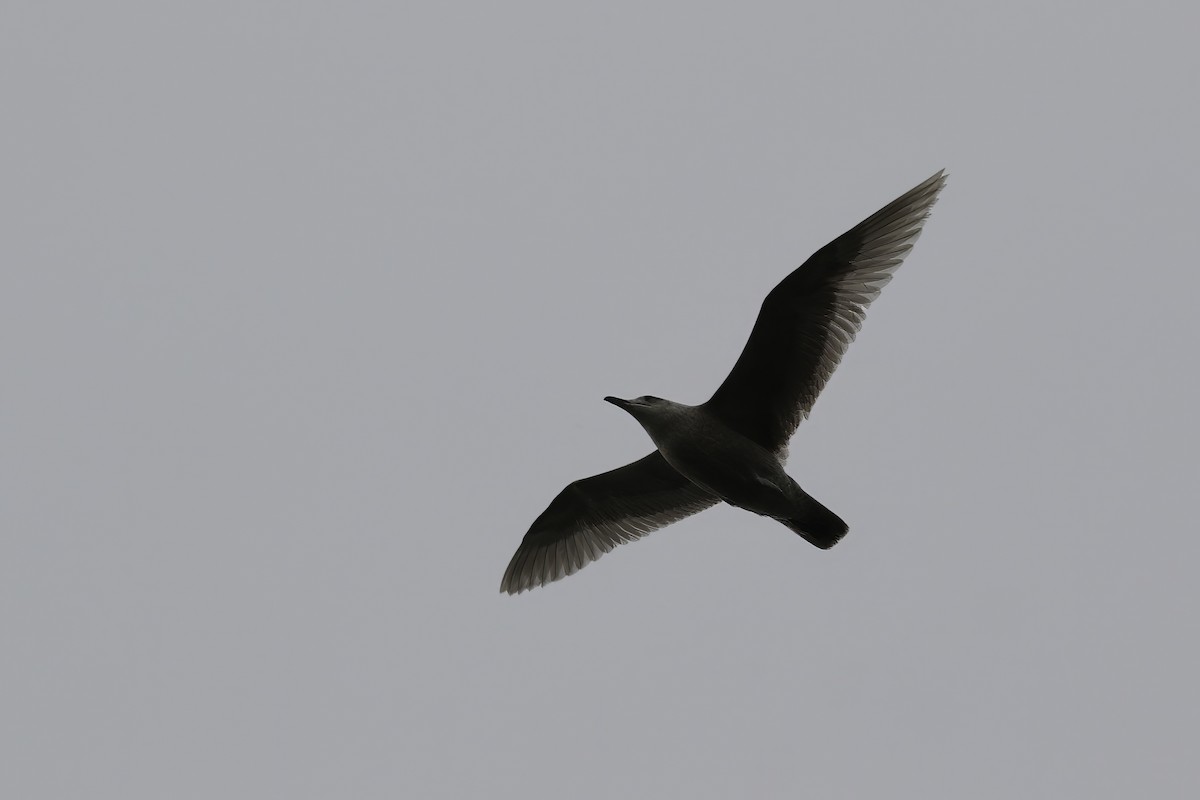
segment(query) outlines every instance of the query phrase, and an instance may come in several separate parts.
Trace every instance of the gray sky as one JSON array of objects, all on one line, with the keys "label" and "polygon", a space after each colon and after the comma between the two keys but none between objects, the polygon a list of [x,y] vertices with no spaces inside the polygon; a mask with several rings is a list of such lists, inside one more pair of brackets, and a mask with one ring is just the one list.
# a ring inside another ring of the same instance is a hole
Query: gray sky
[{"label": "gray sky", "polygon": [[[26,798],[1195,797],[1200,785],[1195,501],[1198,428],[1195,220],[1200,208],[1197,13],[1141,3],[867,4],[569,4],[10,3],[0,11],[0,360],[4,372],[0,444],[0,796]],[[952,176],[918,246],[881,299],[792,447],[790,474],[852,526],[839,547],[820,553],[774,522],[720,507],[620,549],[568,580],[514,599],[496,593],[504,567],[530,523],[566,482],[643,456],[650,441],[604,394],[703,401],[735,362],[764,294],[816,248],[943,166]]]}]

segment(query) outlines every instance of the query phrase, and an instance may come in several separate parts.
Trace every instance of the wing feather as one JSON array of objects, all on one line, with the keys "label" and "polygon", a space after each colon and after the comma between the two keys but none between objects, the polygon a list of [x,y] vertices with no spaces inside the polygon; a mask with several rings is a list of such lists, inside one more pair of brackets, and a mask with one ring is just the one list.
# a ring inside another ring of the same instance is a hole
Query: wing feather
[{"label": "wing feather", "polygon": [[730,374],[705,406],[734,429],[772,451],[783,454],[796,427],[808,416],[814,403],[864,322],[867,307],[875,300],[913,246],[947,178],[941,170],[824,247],[775,287],[764,301],[748,342]]},{"label": "wing feather", "polygon": [[678,473],[655,451],[646,457],[611,471],[573,482],[564,489],[534,522],[506,569],[499,589],[513,595],[560,579],[576,572],[622,543],[633,541],[652,531],[699,512],[717,503],[719,499],[697,487]]}]

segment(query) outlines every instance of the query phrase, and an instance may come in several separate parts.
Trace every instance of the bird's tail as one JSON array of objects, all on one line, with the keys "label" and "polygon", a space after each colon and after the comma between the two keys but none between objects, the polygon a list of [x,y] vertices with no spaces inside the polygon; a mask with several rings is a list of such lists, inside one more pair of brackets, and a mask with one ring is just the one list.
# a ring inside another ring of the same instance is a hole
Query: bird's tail
[{"label": "bird's tail", "polygon": [[848,530],[846,523],[834,513],[801,490],[803,497],[796,505],[797,513],[788,518],[779,518],[780,522],[818,548],[829,549],[844,537]]}]

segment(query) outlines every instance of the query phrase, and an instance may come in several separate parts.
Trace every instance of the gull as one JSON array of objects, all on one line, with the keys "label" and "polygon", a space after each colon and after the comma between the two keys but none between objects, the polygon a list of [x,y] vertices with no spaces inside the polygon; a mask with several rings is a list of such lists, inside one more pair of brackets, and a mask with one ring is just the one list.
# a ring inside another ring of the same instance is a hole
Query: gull
[{"label": "gull", "polygon": [[818,548],[829,549],[847,534],[847,524],[806,492],[784,471],[789,439],[805,418],[861,326],[867,309],[913,247],[946,179],[943,169],[817,251],[773,289],[764,300],[746,346],[728,376],[708,401],[694,407],[647,395],[630,400],[603,398],[634,416],[654,442],[655,452],[620,468],[572,482],[560,492],[529,529],[503,575],[500,591],[514,595],[570,575],[622,544],[723,502],[776,520]]}]

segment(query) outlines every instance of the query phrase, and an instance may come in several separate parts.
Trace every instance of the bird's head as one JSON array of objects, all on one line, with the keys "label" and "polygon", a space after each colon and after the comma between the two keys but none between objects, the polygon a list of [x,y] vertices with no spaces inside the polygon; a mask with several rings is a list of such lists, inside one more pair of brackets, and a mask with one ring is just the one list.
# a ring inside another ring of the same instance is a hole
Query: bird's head
[{"label": "bird's head", "polygon": [[654,396],[645,395],[629,400],[609,396],[604,399],[629,413],[649,430],[660,425],[668,424],[688,408],[677,403]]},{"label": "bird's head", "polygon": [[625,410],[633,416],[638,417],[647,414],[653,415],[655,409],[663,408],[669,402],[657,397],[645,395],[629,400],[610,396],[604,397],[605,401]]}]

